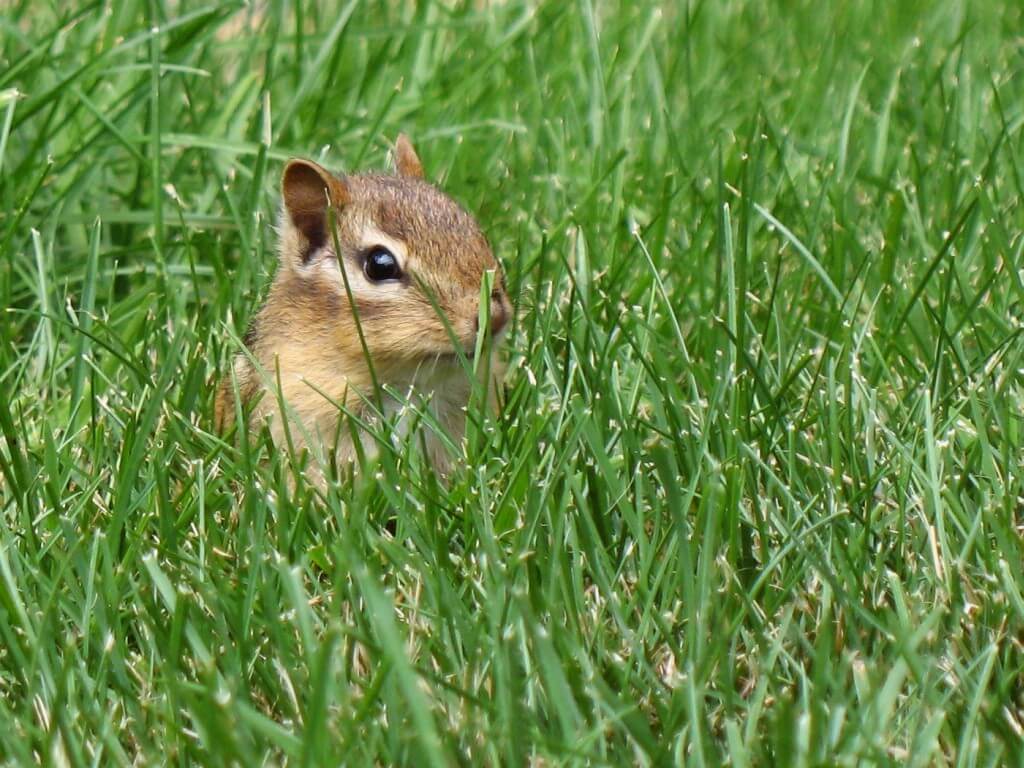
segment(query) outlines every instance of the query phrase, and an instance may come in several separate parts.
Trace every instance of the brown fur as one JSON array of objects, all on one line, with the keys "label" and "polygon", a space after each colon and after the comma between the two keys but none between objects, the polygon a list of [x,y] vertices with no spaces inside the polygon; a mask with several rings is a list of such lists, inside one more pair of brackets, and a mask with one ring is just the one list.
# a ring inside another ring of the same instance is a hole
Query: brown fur
[{"label": "brown fur", "polygon": [[[285,428],[293,446],[310,449],[316,460],[328,461],[327,451],[334,445],[341,405],[353,413],[365,415],[367,398],[373,398],[373,382],[356,326],[353,304],[379,384],[427,398],[437,419],[457,441],[462,435],[471,382],[454,354],[452,341],[430,298],[438,305],[462,349],[471,353],[476,342],[479,290],[486,271],[496,272],[491,302],[492,330],[500,333],[511,312],[497,261],[474,218],[434,186],[422,180],[423,168],[408,139],[401,135],[394,152],[397,175],[361,174],[339,178],[308,161],[290,161],[283,174],[279,250],[280,262],[266,302],[253,319],[245,340],[249,353],[234,358],[233,375],[224,376],[217,390],[215,417],[221,431],[235,422],[235,381],[242,403],[252,406],[250,423],[266,419],[279,445],[286,445]],[[401,280],[373,284],[362,273],[362,260],[373,246],[386,246],[397,256],[404,271]],[[437,435],[426,434],[429,456],[439,471],[447,470],[447,460]],[[353,460],[356,450],[344,429],[338,451],[339,462]],[[503,371],[492,350],[491,370],[497,380]],[[341,270],[345,270],[353,298],[350,302]],[[362,440],[371,454],[375,447]]]}]

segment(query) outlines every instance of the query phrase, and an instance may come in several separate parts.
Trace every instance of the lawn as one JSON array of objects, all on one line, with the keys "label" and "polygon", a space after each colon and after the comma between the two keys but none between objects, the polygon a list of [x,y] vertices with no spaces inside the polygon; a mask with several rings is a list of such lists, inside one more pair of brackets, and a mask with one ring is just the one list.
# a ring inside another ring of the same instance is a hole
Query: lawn
[{"label": "lawn", "polygon": [[[233,764],[240,765],[1014,765],[1024,760],[1024,133],[1024,8],[1017,2],[565,2],[283,3],[5,0],[0,30],[0,760],[11,765]],[[417,446],[394,441],[358,479],[335,477],[323,493],[304,481],[300,459],[258,431],[247,441],[222,438],[212,429],[214,390],[273,274],[279,178],[286,158],[303,155],[340,170],[386,167],[389,144],[401,130],[412,136],[429,175],[477,215],[505,268],[518,311],[507,339],[506,405],[496,418],[475,411],[457,471],[443,484],[417,461]]]}]

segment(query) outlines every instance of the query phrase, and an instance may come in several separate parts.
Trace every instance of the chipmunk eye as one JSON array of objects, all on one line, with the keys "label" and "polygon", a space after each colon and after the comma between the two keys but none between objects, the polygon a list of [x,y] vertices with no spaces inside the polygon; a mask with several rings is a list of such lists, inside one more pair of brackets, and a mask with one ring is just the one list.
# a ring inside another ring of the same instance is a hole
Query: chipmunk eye
[{"label": "chipmunk eye", "polygon": [[382,246],[378,246],[369,251],[364,262],[364,272],[369,281],[376,282],[399,279],[401,273],[397,259],[392,252]]}]

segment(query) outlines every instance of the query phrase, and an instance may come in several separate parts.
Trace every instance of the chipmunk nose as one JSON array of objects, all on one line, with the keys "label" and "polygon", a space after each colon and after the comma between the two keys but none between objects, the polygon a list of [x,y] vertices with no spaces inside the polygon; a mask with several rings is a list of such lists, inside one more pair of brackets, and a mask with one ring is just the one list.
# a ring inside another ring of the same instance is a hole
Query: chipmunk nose
[{"label": "chipmunk nose", "polygon": [[[503,294],[500,290],[496,289],[491,293],[490,312],[490,328],[492,336],[498,335],[505,327],[507,323],[509,314]],[[474,321],[474,328],[477,333],[479,332],[479,316]]]}]

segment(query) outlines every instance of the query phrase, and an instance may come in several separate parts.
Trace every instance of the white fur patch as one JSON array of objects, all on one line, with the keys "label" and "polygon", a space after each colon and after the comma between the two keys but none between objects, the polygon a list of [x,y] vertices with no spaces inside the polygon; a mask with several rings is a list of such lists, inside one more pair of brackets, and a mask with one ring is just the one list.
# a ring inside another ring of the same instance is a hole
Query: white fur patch
[{"label": "white fur patch", "polygon": [[[404,286],[396,281],[377,283],[371,282],[360,268],[355,268],[351,260],[334,258],[333,247],[325,249],[307,264],[301,267],[300,272],[309,277],[322,277],[335,288],[340,296],[346,296],[344,280],[341,271],[344,267],[352,294],[361,298],[386,297],[399,297],[404,290]],[[406,271],[409,258],[406,244],[390,236],[383,232],[370,221],[362,221],[358,249],[364,251],[379,245],[386,248],[395,256],[402,271]],[[333,256],[324,258],[329,251]]]}]

